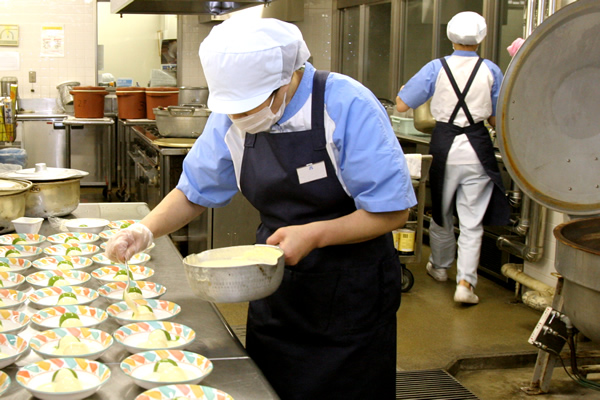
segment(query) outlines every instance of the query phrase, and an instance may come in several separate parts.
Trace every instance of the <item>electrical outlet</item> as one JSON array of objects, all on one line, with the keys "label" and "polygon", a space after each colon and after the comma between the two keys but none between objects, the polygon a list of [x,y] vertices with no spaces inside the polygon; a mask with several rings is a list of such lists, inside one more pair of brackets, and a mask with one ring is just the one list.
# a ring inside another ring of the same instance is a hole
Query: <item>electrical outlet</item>
[{"label": "electrical outlet", "polygon": [[34,71],[29,71],[29,83],[36,83],[36,72]]}]

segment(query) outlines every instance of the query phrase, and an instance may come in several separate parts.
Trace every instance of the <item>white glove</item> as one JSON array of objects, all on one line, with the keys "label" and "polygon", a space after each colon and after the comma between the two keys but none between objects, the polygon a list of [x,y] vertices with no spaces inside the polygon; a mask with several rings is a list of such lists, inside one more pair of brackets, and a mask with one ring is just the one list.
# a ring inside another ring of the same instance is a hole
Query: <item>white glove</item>
[{"label": "white glove", "polygon": [[153,242],[153,234],[148,227],[140,223],[135,223],[126,228],[121,230],[108,240],[106,247],[105,255],[113,261],[121,263],[129,259],[134,255],[143,251],[149,247]]}]

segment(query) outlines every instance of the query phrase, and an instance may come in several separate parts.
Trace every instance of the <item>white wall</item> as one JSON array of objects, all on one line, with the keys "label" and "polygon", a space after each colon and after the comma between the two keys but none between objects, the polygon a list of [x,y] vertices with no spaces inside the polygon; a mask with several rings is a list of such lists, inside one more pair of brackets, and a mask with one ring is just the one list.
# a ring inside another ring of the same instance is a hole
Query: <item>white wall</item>
[{"label": "white wall", "polygon": [[[59,83],[69,80],[79,81],[84,85],[94,85],[96,77],[96,2],[91,0],[3,0],[0,4],[0,21],[4,24],[14,24],[19,26],[19,35],[20,39],[18,47],[0,46],[0,58],[6,52],[18,52],[20,67],[15,70],[0,70],[0,76],[17,76],[19,86],[19,97],[24,98],[41,98],[56,97],[58,93],[56,87]],[[42,26],[60,24],[64,26],[64,57],[41,57]],[[28,77],[29,71],[36,71],[37,83],[30,84]]]}]

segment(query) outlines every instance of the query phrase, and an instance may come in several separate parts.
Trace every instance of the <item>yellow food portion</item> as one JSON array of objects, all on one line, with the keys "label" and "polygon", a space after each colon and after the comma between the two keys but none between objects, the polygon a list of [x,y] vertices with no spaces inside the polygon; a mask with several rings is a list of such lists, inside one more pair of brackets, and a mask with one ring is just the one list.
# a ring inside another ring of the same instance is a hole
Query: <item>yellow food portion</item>
[{"label": "yellow food portion", "polygon": [[149,306],[146,305],[142,305],[135,308],[132,315],[131,319],[144,320],[152,320],[156,319],[154,312]]},{"label": "yellow food portion", "polygon": [[67,312],[60,317],[59,323],[59,327],[79,327],[83,325],[79,318],[77,314],[69,312]]},{"label": "yellow food portion", "polygon": [[0,299],[0,306],[4,306],[5,304],[4,300]]},{"label": "yellow food portion", "polygon": [[64,261],[60,261],[57,266],[57,269],[62,270],[69,270],[74,268],[72,262],[63,260]]},{"label": "yellow food portion", "polygon": [[72,335],[69,334],[60,339],[59,344],[54,354],[59,355],[79,355],[86,354],[90,353],[90,349],[86,344],[81,342],[79,339]]},{"label": "yellow food portion", "polygon": [[9,271],[12,269],[9,266],[1,265],[0,266],[0,271]]},{"label": "yellow food portion", "polygon": [[268,265],[276,264],[281,254],[281,252],[273,248],[257,246],[252,249],[245,252],[242,255],[225,259],[214,259],[201,261],[197,265],[201,267],[231,267],[258,264],[270,264]]},{"label": "yellow food portion", "polygon": [[179,337],[177,335],[174,340],[170,340],[170,334],[168,338],[167,332],[161,329],[150,332],[147,341],[140,344],[140,347],[147,348],[167,348],[177,346]]},{"label": "yellow food portion", "polygon": [[37,390],[48,392],[68,392],[79,391],[84,389],[82,382],[77,378],[76,373],[72,370],[68,368],[63,368],[54,373],[53,381],[49,383],[38,386]]},{"label": "yellow food portion", "polygon": [[[174,361],[170,360],[161,360],[156,364],[155,368],[155,372],[148,375],[145,379],[152,381],[159,382],[178,382],[185,381],[195,378],[190,373],[177,365]],[[170,361],[168,362],[161,362],[163,361]]]},{"label": "yellow food portion", "polygon": [[0,352],[0,359],[9,357],[11,355],[4,353]]},{"label": "yellow food portion", "polygon": [[77,298],[68,297],[64,297],[62,298],[61,298],[57,301],[57,305],[74,305],[78,304],[78,302]]}]

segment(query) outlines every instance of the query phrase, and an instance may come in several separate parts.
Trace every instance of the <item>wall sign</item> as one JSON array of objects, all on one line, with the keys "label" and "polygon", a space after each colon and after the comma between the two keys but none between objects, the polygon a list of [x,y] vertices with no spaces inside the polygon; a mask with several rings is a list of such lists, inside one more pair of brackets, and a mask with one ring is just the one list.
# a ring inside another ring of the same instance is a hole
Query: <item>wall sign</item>
[{"label": "wall sign", "polygon": [[18,46],[19,36],[19,25],[0,25],[0,46]]}]

